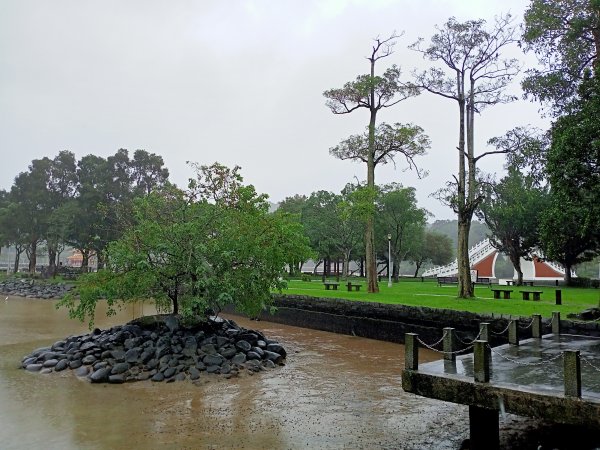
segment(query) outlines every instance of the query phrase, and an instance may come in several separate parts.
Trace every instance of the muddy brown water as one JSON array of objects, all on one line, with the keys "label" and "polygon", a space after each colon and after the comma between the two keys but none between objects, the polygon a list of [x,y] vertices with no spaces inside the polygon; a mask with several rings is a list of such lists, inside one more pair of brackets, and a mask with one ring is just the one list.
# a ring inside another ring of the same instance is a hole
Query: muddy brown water
[{"label": "muddy brown water", "polygon": [[[395,344],[233,317],[241,326],[257,329],[284,344],[289,353],[285,366],[251,376],[245,375],[229,380],[216,376],[206,376],[205,382],[196,385],[189,381],[170,383],[141,382],[122,385],[93,385],[77,378],[68,371],[46,375],[17,369],[21,358],[36,348],[48,345],[69,335],[88,332],[86,326],[68,318],[65,310],[56,310],[54,301],[10,297],[6,301],[0,298],[0,449],[132,449],[138,448],[184,449],[392,449],[457,448],[468,433],[466,407],[424,399],[402,391],[400,375],[403,364],[403,346]],[[142,307],[138,303],[107,319],[101,306],[98,311],[96,327],[105,328],[128,321],[142,314]],[[421,351],[422,361],[434,360],[437,354]],[[143,313],[154,313],[146,304]]]},{"label": "muddy brown water", "polygon": [[[289,353],[285,366],[253,375],[244,375],[230,380],[206,375],[203,382],[195,384],[189,381],[170,383],[141,382],[122,385],[93,385],[67,371],[48,375],[27,372],[18,368],[21,358],[36,348],[49,345],[69,335],[89,332],[85,325],[68,318],[64,310],[55,310],[55,301],[11,297],[0,301],[0,449],[250,449],[457,449],[468,436],[468,412],[466,407],[414,396],[402,391],[400,376],[403,365],[404,346],[384,342],[232,317],[242,326],[259,330],[284,344]],[[500,415],[501,448],[514,450],[543,448],[582,449],[598,448],[598,430],[586,431],[510,415]],[[100,303],[96,326],[106,328],[155,311],[148,305],[133,305],[108,318]],[[436,353],[420,350],[420,362],[438,359]]]}]

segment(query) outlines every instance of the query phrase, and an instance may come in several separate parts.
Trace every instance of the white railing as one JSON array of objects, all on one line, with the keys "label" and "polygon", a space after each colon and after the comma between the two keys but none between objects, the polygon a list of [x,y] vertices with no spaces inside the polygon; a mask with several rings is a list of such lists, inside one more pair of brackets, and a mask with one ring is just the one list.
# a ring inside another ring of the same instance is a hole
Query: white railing
[{"label": "white railing", "polygon": [[[497,250],[492,245],[489,239],[484,239],[472,247],[469,251],[469,257],[470,265],[476,264],[490,255]],[[425,271],[421,276],[450,276],[458,274],[458,264],[456,259],[454,261],[446,265],[433,267]],[[565,274],[565,268],[560,264],[553,261],[545,260],[542,262],[563,275]],[[571,276],[576,277],[575,271],[571,269]],[[542,259],[543,255],[538,251]]]},{"label": "white railing", "polygon": [[[545,260],[544,259],[543,263],[549,266],[556,271],[563,275],[565,275],[566,271],[563,265],[560,264],[553,261]],[[576,273],[572,268],[571,273],[571,277],[576,277]]]},{"label": "white railing", "polygon": [[[484,239],[472,247],[469,251],[469,255],[470,265],[475,264],[491,254],[496,250],[488,239]],[[458,272],[458,263],[456,259],[452,262],[443,266],[437,266],[426,270],[422,276],[447,276],[456,275]]]}]

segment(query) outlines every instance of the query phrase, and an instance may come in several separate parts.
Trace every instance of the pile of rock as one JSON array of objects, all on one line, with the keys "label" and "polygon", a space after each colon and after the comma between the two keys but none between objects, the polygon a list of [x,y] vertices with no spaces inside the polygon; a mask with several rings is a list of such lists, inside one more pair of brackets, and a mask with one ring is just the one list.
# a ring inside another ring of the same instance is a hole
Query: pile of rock
[{"label": "pile of rock", "polygon": [[567,314],[567,318],[588,321],[595,321],[600,319],[600,308],[590,308],[578,313],[571,313]]},{"label": "pile of rock", "polygon": [[44,299],[61,298],[74,287],[73,285],[62,283],[58,283],[54,284],[36,281],[29,279],[15,279],[13,280],[7,280],[0,283],[0,292],[12,296],[17,296],[31,298],[40,298]]},{"label": "pile of rock", "polygon": [[149,316],[103,331],[96,329],[90,334],[69,337],[55,343],[50,347],[40,348],[23,358],[21,366],[28,371],[44,373],[59,372],[68,369],[74,370],[77,376],[84,377],[95,383],[118,383],[147,380],[172,382],[178,380],[198,380],[202,374],[223,374],[229,377],[237,375],[241,370],[253,372],[282,365],[286,355],[285,349],[278,343],[265,338],[260,332],[239,327],[235,322],[218,318],[187,328],[181,326],[177,316]]}]

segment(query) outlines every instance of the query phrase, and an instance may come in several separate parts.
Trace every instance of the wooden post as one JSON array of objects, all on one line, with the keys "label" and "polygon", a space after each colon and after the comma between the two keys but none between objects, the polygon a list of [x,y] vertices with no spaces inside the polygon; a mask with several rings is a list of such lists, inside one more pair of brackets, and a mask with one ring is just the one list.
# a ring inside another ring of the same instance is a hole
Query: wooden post
[{"label": "wooden post", "polygon": [[581,398],[581,374],[580,351],[576,350],[566,350],[563,352],[564,366],[564,388],[565,396]]},{"label": "wooden post", "polygon": [[515,345],[519,346],[518,325],[518,321],[513,319],[514,320],[510,320],[508,328],[508,338],[509,344]]},{"label": "wooden post", "polygon": [[[469,407],[470,443],[470,449],[475,450],[495,450],[499,448],[499,411],[495,409],[489,409],[471,405]],[[488,383],[490,378],[490,372],[491,352],[487,341],[477,339],[474,343],[474,378],[475,382]]]},{"label": "wooden post", "polygon": [[480,326],[480,328],[479,339],[485,341],[489,342],[490,341],[489,328],[489,323],[485,322],[481,322],[479,326]]},{"label": "wooden post", "polygon": [[469,448],[472,450],[497,450],[499,447],[499,410],[483,408],[471,405],[469,408],[470,442]]},{"label": "wooden post", "polygon": [[405,333],[405,369],[417,371],[418,369],[418,334],[414,333]]},{"label": "wooden post", "polygon": [[455,328],[448,327],[443,329],[444,333],[443,345],[444,359],[447,360],[454,361],[456,358],[456,354],[454,353],[455,349]]},{"label": "wooden post", "polygon": [[490,367],[491,353],[487,341],[480,340],[476,340],[474,343],[474,380],[477,382],[481,382],[485,383],[489,382],[490,376]]},{"label": "wooden post", "polygon": [[557,289],[555,292],[555,304],[558,305],[562,305],[562,295],[561,290]]},{"label": "wooden post", "polygon": [[532,338],[541,338],[542,336],[542,328],[541,315],[539,314],[533,314],[532,317]]},{"label": "wooden post", "polygon": [[560,312],[553,311],[552,316],[552,333],[555,334],[560,334]]}]

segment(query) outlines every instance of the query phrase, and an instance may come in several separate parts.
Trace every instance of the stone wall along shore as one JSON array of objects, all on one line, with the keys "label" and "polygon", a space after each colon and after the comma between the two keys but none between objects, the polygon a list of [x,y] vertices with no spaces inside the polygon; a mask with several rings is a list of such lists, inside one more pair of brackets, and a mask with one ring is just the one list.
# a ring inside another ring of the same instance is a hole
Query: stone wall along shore
[{"label": "stone wall along shore", "polygon": [[54,284],[31,279],[13,279],[0,282],[0,292],[12,296],[47,299],[61,298],[73,288],[73,285],[62,283],[58,283]]}]

